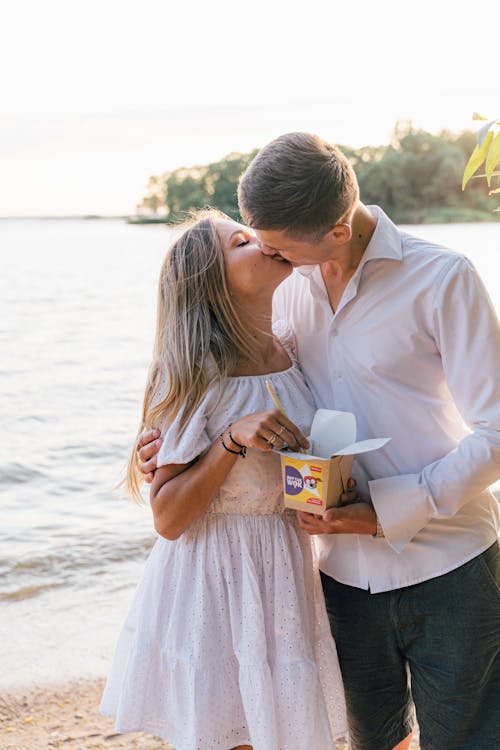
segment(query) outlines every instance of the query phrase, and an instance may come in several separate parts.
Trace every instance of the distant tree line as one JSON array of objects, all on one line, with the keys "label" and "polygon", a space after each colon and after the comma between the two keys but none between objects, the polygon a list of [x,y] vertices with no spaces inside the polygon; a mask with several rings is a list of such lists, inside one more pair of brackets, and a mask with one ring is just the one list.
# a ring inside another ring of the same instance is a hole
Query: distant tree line
[{"label": "distant tree line", "polygon": [[[359,180],[361,199],[365,204],[381,205],[395,223],[404,224],[492,220],[498,220],[498,214],[493,213],[487,190],[482,180],[472,180],[464,193],[461,186],[464,167],[475,144],[476,135],[468,130],[456,135],[444,130],[438,135],[414,129],[411,123],[397,123],[389,145],[356,149],[338,144],[353,165]],[[257,153],[257,149],[249,153],[231,153],[219,161],[202,166],[184,167],[150,178],[145,196],[137,208],[138,216],[146,220],[157,217],[172,223],[181,222],[192,209],[215,206],[234,219],[240,219],[237,204],[237,186],[239,177]]]}]

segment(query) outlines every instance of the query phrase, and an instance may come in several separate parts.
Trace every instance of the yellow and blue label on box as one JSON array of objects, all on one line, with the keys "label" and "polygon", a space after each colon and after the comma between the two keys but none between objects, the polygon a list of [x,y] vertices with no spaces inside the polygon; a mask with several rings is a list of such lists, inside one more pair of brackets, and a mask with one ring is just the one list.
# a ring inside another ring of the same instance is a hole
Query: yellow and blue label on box
[{"label": "yellow and blue label on box", "polygon": [[308,505],[321,506],[323,499],[323,491],[325,482],[324,475],[324,467],[321,462],[312,462],[287,457],[284,463],[284,491],[286,496],[296,502],[300,502]]},{"label": "yellow and blue label on box", "polygon": [[281,458],[285,507],[321,515],[328,508],[338,504],[340,497],[349,477],[352,463],[352,456],[337,457],[326,459],[315,456],[292,453],[282,453]]}]

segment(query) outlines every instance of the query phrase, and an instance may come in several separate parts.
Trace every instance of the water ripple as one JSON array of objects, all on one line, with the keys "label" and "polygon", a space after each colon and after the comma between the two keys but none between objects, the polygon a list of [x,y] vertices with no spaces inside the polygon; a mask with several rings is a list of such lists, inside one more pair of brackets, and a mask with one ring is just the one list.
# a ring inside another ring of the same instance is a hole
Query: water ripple
[{"label": "water ripple", "polygon": [[85,586],[99,576],[109,572],[110,567],[133,561],[145,560],[156,538],[153,533],[138,539],[111,538],[107,533],[100,536],[95,532],[91,542],[63,544],[44,554],[26,554],[19,560],[0,559],[0,601],[10,601],[31,598],[51,589],[66,585],[77,587]]},{"label": "water ripple", "polygon": [[0,467],[0,483],[3,487],[7,484],[21,484],[30,483],[47,477],[46,473],[27,465],[16,462],[14,462]]}]

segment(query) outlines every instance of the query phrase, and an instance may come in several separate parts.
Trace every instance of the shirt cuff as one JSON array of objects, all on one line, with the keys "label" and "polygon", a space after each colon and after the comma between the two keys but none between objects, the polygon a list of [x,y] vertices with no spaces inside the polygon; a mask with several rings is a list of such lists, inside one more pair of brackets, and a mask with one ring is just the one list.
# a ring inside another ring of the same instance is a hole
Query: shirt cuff
[{"label": "shirt cuff", "polygon": [[413,538],[428,522],[435,513],[435,506],[434,501],[420,474],[408,474],[369,481],[370,497],[388,543],[396,553],[400,553]]}]

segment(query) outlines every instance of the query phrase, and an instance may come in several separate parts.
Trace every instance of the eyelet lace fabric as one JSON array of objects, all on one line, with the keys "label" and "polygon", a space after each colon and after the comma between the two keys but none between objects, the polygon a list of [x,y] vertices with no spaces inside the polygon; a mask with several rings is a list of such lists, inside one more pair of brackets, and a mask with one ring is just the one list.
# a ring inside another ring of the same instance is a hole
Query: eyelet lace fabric
[{"label": "eyelet lace fabric", "polygon": [[[159,538],[149,557],[119,637],[100,710],[115,719],[118,732],[145,731],[164,738],[178,750],[229,750],[239,744],[249,744],[256,750],[333,750],[336,738],[346,733],[345,704],[340,672],[309,537],[298,528],[295,512],[283,508],[280,461],[278,455],[249,449],[246,459],[238,459],[209,509],[176,542]],[[177,444],[175,421],[165,433],[159,464],[190,461],[213,442],[228,423],[249,413],[273,407],[264,382],[270,378],[290,418],[307,434],[316,408],[304,382],[288,341],[283,341],[292,358],[292,366],[283,372],[262,376],[230,378],[219,402],[209,393]]]}]

